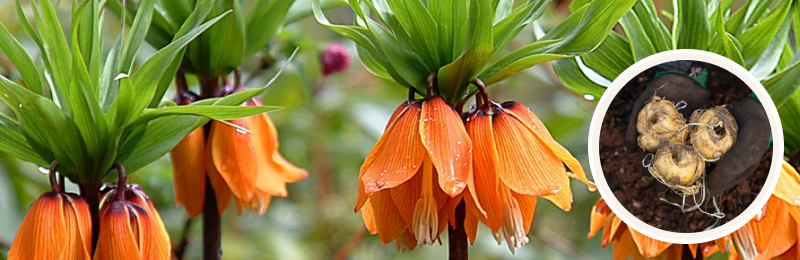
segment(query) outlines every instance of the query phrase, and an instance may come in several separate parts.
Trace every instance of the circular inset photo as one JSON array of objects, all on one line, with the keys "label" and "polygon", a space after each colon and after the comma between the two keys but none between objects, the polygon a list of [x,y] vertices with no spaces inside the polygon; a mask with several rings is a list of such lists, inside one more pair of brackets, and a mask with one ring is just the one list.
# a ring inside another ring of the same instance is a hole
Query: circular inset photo
[{"label": "circular inset photo", "polygon": [[592,121],[589,139],[589,150],[591,169],[601,194],[609,206],[625,223],[643,234],[666,242],[687,244],[711,241],[735,231],[756,215],[765,204],[777,182],[783,150],[783,136],[776,108],[763,86],[741,66],[719,55],[698,50],[676,50],[651,56],[636,63],[615,79],[600,100]]}]

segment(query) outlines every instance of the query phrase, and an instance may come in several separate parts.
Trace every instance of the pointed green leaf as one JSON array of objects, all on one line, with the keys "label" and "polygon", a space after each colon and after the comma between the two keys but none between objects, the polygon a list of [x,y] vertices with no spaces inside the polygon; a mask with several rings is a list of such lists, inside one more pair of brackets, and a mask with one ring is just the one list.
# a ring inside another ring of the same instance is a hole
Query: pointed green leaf
[{"label": "pointed green leaf", "polygon": [[469,31],[467,35],[469,42],[467,49],[457,60],[439,69],[438,74],[438,83],[439,89],[442,95],[453,103],[460,100],[466,92],[466,89],[470,82],[478,73],[480,68],[486,63],[493,51],[493,39],[492,35],[493,15],[491,8],[491,0],[477,0],[471,2],[470,11]]},{"label": "pointed green leaf", "polygon": [[606,88],[599,85],[590,80],[583,74],[574,58],[572,59],[565,59],[557,60],[551,63],[555,72],[564,85],[565,86],[580,95],[590,95],[593,97],[601,97]]},{"label": "pointed green leaf", "polygon": [[657,52],[653,44],[653,42],[645,31],[643,26],[640,21],[640,19],[633,10],[628,12],[621,18],[620,23],[625,33],[627,39],[629,39],[633,55],[635,61],[638,61],[656,53]]}]

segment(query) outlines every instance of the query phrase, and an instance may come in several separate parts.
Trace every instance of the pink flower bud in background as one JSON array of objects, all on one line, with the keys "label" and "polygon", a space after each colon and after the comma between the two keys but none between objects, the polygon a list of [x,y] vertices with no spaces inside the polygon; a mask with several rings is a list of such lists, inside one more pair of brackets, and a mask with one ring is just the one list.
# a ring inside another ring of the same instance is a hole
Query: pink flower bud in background
[{"label": "pink flower bud in background", "polygon": [[327,77],[331,74],[347,70],[350,64],[350,54],[347,48],[337,43],[331,43],[327,45],[325,50],[320,57],[321,62],[323,67],[323,76]]}]

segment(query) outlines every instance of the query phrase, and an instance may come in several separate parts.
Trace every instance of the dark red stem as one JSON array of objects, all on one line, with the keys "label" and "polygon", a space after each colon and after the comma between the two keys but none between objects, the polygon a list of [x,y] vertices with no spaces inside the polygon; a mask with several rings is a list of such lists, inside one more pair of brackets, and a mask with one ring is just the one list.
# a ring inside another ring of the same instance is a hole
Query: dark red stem
[{"label": "dark red stem", "polygon": [[449,260],[468,260],[468,239],[464,227],[464,222],[466,213],[464,200],[462,200],[457,206],[455,210],[455,221],[456,219],[455,228],[448,224],[449,248]]},{"label": "dark red stem", "polygon": [[[58,161],[56,160],[51,163],[51,164],[48,175],[51,188],[52,192],[59,193],[61,193],[63,190],[62,186],[59,185],[59,183],[56,178],[58,165]],[[63,178],[60,183],[63,184]]]},{"label": "dark red stem", "polygon": [[206,188],[203,212],[203,260],[219,260],[221,257],[221,222],[216,199],[215,193],[208,178],[206,178]]},{"label": "dark red stem", "polygon": [[435,81],[437,78],[437,73],[435,72],[429,75],[427,79],[427,97],[432,97],[436,94],[434,94]]},{"label": "dark red stem", "polygon": [[90,213],[92,221],[92,256],[96,247],[99,235],[99,216],[100,194],[100,184],[79,184],[79,189],[82,197],[86,202],[89,208]]},{"label": "dark red stem", "polygon": [[121,200],[120,201],[125,199],[125,193],[124,195],[127,178],[127,177],[125,169],[122,165],[118,163],[114,163],[111,167],[118,170],[118,178],[116,196],[117,196],[117,200]]}]

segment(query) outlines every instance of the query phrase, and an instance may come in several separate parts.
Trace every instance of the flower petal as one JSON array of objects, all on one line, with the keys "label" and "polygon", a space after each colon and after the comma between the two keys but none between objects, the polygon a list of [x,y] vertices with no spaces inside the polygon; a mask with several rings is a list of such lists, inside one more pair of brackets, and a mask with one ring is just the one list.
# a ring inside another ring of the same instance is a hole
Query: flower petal
[{"label": "flower petal", "polygon": [[392,199],[408,229],[412,228],[412,224],[414,215],[415,206],[421,197],[422,179],[421,169],[414,177],[394,188],[388,189]]},{"label": "flower petal", "polygon": [[[285,197],[288,195],[283,177],[283,167],[274,160],[278,146],[277,133],[272,125],[268,124],[264,115],[258,115],[249,118],[252,135],[252,141],[255,145],[253,150],[255,158],[257,172],[255,181],[256,193],[263,192],[276,196]],[[244,200],[245,204],[249,201]]]},{"label": "flower petal", "polygon": [[538,117],[538,116],[525,106],[517,102],[512,101],[503,103],[503,107],[511,114],[523,122],[542,138],[545,140],[548,145],[555,153],[567,166],[572,171],[567,173],[571,176],[570,177],[578,179],[585,183],[590,191],[596,191],[596,186],[593,182],[589,181],[583,168],[579,161],[571,155],[569,151],[557,142],[551,135],[542,121]]},{"label": "flower petal", "polygon": [[[474,244],[476,237],[478,222],[478,215],[481,213],[478,213],[473,201],[469,199],[466,199],[465,202],[467,210],[464,222],[464,227],[467,235],[470,241],[470,244]],[[470,193],[469,189],[467,192]]]},{"label": "flower petal", "polygon": [[76,244],[72,250],[76,250],[80,256],[76,258],[69,258],[72,259],[91,259],[92,235],[92,227],[91,216],[88,204],[79,196],[68,192],[65,197],[70,204],[69,210],[65,208],[65,213],[74,214],[75,220],[74,231],[78,236],[72,238]]},{"label": "flower petal", "polygon": [[567,181],[564,188],[560,191],[553,195],[544,196],[542,197],[554,203],[558,207],[567,212],[571,210],[573,200],[573,196],[570,187],[570,183]]},{"label": "flower petal", "polygon": [[[212,158],[217,170],[228,185],[233,193],[236,197],[245,201],[250,201],[256,190],[257,168],[257,161],[255,155],[255,145],[253,141],[252,134],[242,133],[237,128],[218,121],[213,121],[210,132],[209,142],[211,146]],[[230,120],[229,123],[247,129],[253,129],[249,119],[238,119],[234,120]]]},{"label": "flower petal", "polygon": [[364,203],[364,207],[362,209],[362,218],[365,224],[365,226],[370,233],[371,234],[377,234],[377,226],[374,213],[373,208],[369,200],[368,200]]},{"label": "flower petal", "polygon": [[130,211],[130,207],[123,201],[116,201],[108,204],[101,210],[99,235],[96,249],[93,260],[106,260],[110,259],[131,260],[142,260],[142,255],[139,249],[139,240],[136,233],[138,231],[137,227],[132,225],[131,220],[135,215]]},{"label": "flower petal", "polygon": [[206,169],[209,182],[210,183],[217,201],[218,212],[221,214],[230,204],[233,197],[233,193],[228,185],[217,170],[211,158],[211,147],[207,145],[206,150]]},{"label": "flower petal", "polygon": [[450,197],[454,197],[462,192],[466,187],[468,178],[472,171],[472,144],[459,115],[440,97],[434,97],[425,101],[422,106],[422,119],[419,125],[419,131],[422,142],[438,172],[439,184],[442,190]]},{"label": "flower petal", "polygon": [[796,170],[788,163],[784,161],[777,185],[774,190],[773,195],[794,206],[800,206],[800,176]]},{"label": "flower petal", "polygon": [[205,132],[202,126],[187,135],[170,153],[170,157],[173,165],[173,174],[176,204],[183,205],[190,217],[194,218],[202,212],[205,195],[206,186],[206,164],[204,160],[205,142]]},{"label": "flower petal", "polygon": [[466,123],[466,130],[471,138],[474,150],[473,159],[473,168],[472,182],[467,184],[473,198],[477,216],[487,227],[496,232],[502,224],[503,218],[503,211],[501,198],[497,189],[498,185],[498,174],[499,160],[492,125],[491,117],[481,111],[477,111]]},{"label": "flower petal", "polygon": [[512,191],[513,197],[517,199],[519,205],[523,220],[524,225],[523,226],[527,233],[531,226],[534,215],[537,202],[537,198],[533,196],[530,196],[513,192]]},{"label": "flower petal", "polygon": [[759,254],[759,259],[771,259],[781,254],[786,251],[797,242],[797,237],[795,223],[792,218],[785,202],[773,196],[767,201],[767,211],[763,218],[758,222],[751,221],[753,233],[755,239],[755,243]]},{"label": "flower petal", "polygon": [[714,243],[718,249],[719,250],[724,253],[726,253],[727,246],[730,240],[730,235],[726,235],[714,241]]},{"label": "flower petal", "polygon": [[[606,222],[603,228],[602,241],[601,247],[604,247],[613,240],[621,224],[621,219],[616,216],[613,212],[610,212],[607,218],[606,217]],[[622,232],[626,232],[624,228]]]},{"label": "flower petal", "polygon": [[380,190],[395,187],[410,179],[420,168],[425,155],[418,131],[420,112],[420,107],[418,103],[406,102],[399,109],[404,109],[397,117],[396,121],[392,121],[367,157],[362,167],[359,179],[364,187],[365,194],[371,194]]},{"label": "flower petal", "polygon": [[590,223],[590,231],[587,237],[590,238],[594,237],[599,230],[603,227],[606,222],[606,219],[610,210],[602,198],[600,198],[597,203],[593,207],[591,212]]},{"label": "flower petal", "polygon": [[636,260],[645,258],[635,249],[637,248],[633,239],[629,232],[623,232],[620,236],[618,240],[612,245],[613,251],[613,260],[623,260],[628,259],[628,256],[632,256]]},{"label": "flower petal", "polygon": [[21,225],[17,232],[9,250],[8,255],[8,259],[27,259],[38,260],[61,259],[65,246],[64,241],[68,239],[70,234],[66,229],[67,225],[66,220],[62,217],[64,213],[61,194],[52,192],[47,192],[40,196],[33,204],[23,220]]},{"label": "flower petal", "polygon": [[556,194],[563,188],[568,180],[563,163],[546,144],[541,141],[532,131],[517,119],[505,113],[501,112],[495,115],[493,127],[495,135],[500,164],[499,177],[509,188],[517,193],[534,196],[543,196]]},{"label": "flower petal", "polygon": [[377,232],[383,244],[387,244],[397,239],[406,230],[404,221],[398,209],[396,208],[388,191],[379,191],[370,196],[370,201],[372,205],[375,218]]},{"label": "flower petal", "polygon": [[635,243],[641,255],[647,258],[654,258],[660,254],[669,247],[672,243],[663,242],[640,233],[632,228],[628,227],[628,231],[630,232],[631,236]]}]

